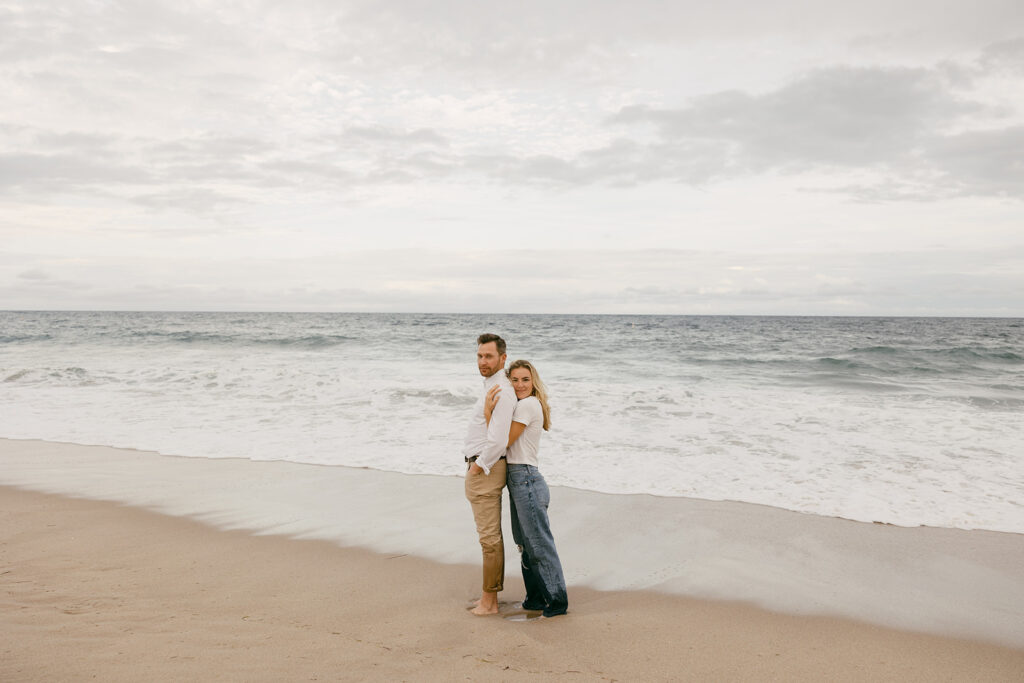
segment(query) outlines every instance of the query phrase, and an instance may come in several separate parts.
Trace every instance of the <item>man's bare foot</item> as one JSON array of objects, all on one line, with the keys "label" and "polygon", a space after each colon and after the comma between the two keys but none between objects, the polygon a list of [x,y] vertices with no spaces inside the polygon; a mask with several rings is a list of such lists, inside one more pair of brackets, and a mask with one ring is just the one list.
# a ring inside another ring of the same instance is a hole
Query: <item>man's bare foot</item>
[{"label": "man's bare foot", "polygon": [[499,606],[497,598],[497,593],[484,592],[474,608],[470,610],[474,615],[483,616],[497,614],[499,610]]},{"label": "man's bare foot", "polygon": [[487,608],[481,605],[478,605],[470,611],[473,615],[482,616],[493,615],[498,613],[498,605],[494,604],[492,608]]}]

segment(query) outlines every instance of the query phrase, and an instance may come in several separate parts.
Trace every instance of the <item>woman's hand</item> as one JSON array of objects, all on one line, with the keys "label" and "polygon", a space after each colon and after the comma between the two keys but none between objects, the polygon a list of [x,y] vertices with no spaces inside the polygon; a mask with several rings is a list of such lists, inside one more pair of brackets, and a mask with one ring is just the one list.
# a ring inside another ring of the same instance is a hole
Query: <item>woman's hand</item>
[{"label": "woman's hand", "polygon": [[501,390],[501,386],[496,384],[490,388],[485,397],[484,408],[484,414],[486,423],[489,424],[493,410],[498,401],[498,396]]}]

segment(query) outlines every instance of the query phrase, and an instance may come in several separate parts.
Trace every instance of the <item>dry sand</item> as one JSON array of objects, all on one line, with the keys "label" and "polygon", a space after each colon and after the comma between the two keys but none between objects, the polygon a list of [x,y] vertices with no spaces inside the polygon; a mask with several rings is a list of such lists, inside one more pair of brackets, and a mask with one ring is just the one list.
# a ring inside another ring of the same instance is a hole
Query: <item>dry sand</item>
[{"label": "dry sand", "polygon": [[[480,577],[475,565],[443,565],[405,554],[378,554],[319,540],[298,540],[216,529],[195,521],[115,504],[0,487],[0,627],[0,681],[175,681],[426,680],[1015,681],[1024,680],[1024,651],[972,641],[904,632],[837,618],[780,615],[742,604],[690,599],[647,591],[601,591],[571,586],[571,614],[551,620],[515,621],[499,617],[474,618],[464,610]],[[521,597],[521,582],[508,580],[503,600]]]}]

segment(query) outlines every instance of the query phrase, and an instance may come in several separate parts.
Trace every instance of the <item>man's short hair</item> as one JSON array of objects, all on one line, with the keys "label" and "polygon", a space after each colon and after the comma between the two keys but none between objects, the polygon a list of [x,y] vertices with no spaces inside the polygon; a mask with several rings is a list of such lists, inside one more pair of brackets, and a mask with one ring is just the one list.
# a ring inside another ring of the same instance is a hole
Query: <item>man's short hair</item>
[{"label": "man's short hair", "polygon": [[506,355],[506,342],[498,335],[490,333],[480,334],[477,340],[478,346],[488,343],[494,342],[499,355]]}]

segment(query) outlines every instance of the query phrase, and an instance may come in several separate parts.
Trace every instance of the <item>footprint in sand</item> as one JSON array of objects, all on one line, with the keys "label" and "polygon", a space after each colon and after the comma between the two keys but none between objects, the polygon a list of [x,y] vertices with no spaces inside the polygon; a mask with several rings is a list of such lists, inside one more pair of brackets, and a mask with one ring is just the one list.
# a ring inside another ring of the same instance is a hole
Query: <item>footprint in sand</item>
[{"label": "footprint in sand", "polygon": [[511,614],[504,616],[505,620],[516,622],[522,622],[536,620],[542,618],[542,612],[522,612],[515,614]]},{"label": "footprint in sand", "polygon": [[539,610],[530,610],[524,609],[521,602],[512,603],[510,613],[503,615],[506,620],[513,621],[531,621],[542,617],[542,612]]}]

